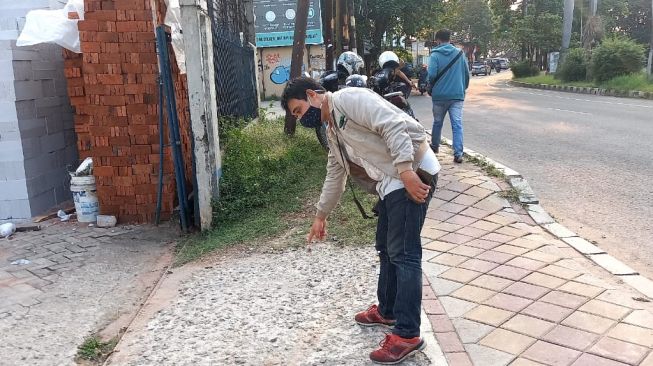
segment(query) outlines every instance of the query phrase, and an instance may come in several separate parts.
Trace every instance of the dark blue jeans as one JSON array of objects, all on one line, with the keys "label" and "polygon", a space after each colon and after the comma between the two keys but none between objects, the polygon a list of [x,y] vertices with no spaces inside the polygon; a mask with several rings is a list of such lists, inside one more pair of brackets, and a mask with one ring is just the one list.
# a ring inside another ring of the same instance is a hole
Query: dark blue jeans
[{"label": "dark blue jeans", "polygon": [[437,174],[431,185],[431,190],[425,203],[418,204],[409,199],[405,189],[396,190],[385,196],[378,206],[379,213],[376,236],[376,248],[380,257],[380,271],[378,282],[377,294],[380,314],[387,319],[396,319],[396,324],[392,333],[404,338],[412,338],[420,335],[420,325],[422,285],[421,257],[422,259],[421,233],[429,203],[436,186],[437,180]]}]

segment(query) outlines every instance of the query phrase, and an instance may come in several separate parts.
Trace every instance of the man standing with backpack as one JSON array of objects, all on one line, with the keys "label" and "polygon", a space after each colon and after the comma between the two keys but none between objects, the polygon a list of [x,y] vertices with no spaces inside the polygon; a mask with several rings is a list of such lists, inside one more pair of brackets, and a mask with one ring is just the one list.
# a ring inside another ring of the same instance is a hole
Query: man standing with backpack
[{"label": "man standing with backpack", "polygon": [[437,154],[441,138],[441,133],[445,116],[448,112],[452,127],[454,156],[455,163],[463,163],[463,106],[466,90],[469,85],[469,70],[466,58],[463,51],[453,46],[450,42],[450,30],[443,29],[436,32],[436,40],[437,46],[431,51],[428,68],[430,92],[432,99],[434,122],[433,121],[431,149]]}]

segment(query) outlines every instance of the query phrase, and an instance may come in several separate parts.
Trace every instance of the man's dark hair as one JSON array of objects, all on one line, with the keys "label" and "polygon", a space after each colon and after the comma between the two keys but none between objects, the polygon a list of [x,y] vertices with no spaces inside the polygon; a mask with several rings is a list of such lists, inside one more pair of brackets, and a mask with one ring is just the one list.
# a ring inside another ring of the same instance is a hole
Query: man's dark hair
[{"label": "man's dark hair", "polygon": [[435,38],[440,41],[445,42],[450,42],[450,39],[451,31],[447,29],[442,29],[438,31],[437,32]]},{"label": "man's dark hair", "polygon": [[282,94],[281,101],[281,105],[284,109],[284,110],[288,111],[288,102],[290,99],[307,100],[306,91],[310,89],[317,91],[326,91],[316,80],[308,77],[298,77],[288,82]]}]

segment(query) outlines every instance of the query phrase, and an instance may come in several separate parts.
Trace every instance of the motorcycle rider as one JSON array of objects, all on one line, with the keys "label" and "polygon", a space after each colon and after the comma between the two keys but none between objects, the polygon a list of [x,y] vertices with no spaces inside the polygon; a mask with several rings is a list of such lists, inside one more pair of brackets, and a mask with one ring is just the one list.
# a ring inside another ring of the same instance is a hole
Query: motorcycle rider
[{"label": "motorcycle rider", "polygon": [[391,75],[389,80],[402,82],[406,85],[402,89],[405,98],[409,97],[411,89],[415,87],[411,79],[406,76],[401,70],[401,65],[399,57],[395,53],[391,51],[384,51],[379,57],[379,66],[383,69],[389,69],[392,71],[392,75]]},{"label": "motorcycle rider", "polygon": [[420,69],[418,82],[420,94],[423,95],[425,91],[426,93],[428,82],[428,71],[427,66],[426,64],[422,64],[421,71]]},{"label": "motorcycle rider", "polygon": [[336,66],[336,71],[327,71],[321,76],[319,82],[327,91],[334,92],[340,89],[344,85],[347,78],[352,75],[362,74],[364,69],[364,61],[360,55],[350,51],[345,51],[338,58]]}]

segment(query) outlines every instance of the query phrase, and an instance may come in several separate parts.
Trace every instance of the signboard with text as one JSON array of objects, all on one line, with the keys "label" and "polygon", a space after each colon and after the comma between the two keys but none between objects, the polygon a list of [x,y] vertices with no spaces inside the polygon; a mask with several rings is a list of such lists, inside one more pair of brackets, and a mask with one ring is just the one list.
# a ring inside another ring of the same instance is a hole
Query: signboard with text
[{"label": "signboard with text", "polygon": [[[268,47],[291,46],[293,41],[297,0],[254,0],[255,30],[257,47]],[[306,44],[319,44],[323,43],[320,0],[311,0],[309,3],[309,9],[306,36]]]}]

